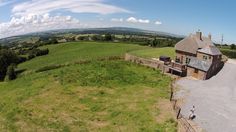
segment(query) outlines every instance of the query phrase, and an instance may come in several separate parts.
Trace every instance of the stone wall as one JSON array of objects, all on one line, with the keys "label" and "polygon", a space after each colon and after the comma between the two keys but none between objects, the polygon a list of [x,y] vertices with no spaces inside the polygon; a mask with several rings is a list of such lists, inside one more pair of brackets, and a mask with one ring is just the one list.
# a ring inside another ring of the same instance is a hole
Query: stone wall
[{"label": "stone wall", "polygon": [[207,73],[203,71],[199,70],[197,71],[199,72],[195,73],[195,69],[190,67],[188,67],[187,70],[187,76],[191,76],[197,79],[201,80],[205,80],[206,78]]},{"label": "stone wall", "polygon": [[164,65],[164,62],[157,60],[147,59],[139,57],[126,53],[125,55],[125,59],[126,61],[130,61],[138,64],[152,68],[158,69],[164,71],[164,72],[168,72],[169,70],[169,68],[168,67]]}]

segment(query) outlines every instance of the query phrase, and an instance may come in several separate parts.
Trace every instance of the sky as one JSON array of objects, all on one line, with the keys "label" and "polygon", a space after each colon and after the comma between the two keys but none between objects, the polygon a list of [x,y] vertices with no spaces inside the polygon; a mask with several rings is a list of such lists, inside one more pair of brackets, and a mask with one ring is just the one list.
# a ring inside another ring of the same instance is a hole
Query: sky
[{"label": "sky", "polygon": [[0,0],[0,38],[1,38],[33,32],[43,31],[55,29],[85,28],[108,27],[129,27],[145,29],[155,31],[159,31],[171,33],[179,35],[189,35],[190,33],[194,33],[200,29],[206,37],[209,33],[212,35],[213,41],[220,43],[223,34],[224,37],[224,43],[236,43],[236,7],[236,0]]}]

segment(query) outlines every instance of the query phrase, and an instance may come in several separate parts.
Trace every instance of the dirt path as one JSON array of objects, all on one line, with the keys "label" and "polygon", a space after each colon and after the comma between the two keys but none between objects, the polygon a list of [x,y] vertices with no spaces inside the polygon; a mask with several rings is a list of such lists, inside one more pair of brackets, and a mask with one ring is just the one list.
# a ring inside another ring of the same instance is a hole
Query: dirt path
[{"label": "dirt path", "polygon": [[236,128],[236,60],[229,60],[224,67],[217,75],[206,81],[195,80],[190,78],[183,78],[176,83],[181,86],[181,91],[176,95],[179,97],[185,97],[186,103],[183,105],[182,112],[185,116],[189,115],[192,105],[195,105],[197,117],[195,121],[198,124],[204,129],[209,132],[235,132]]}]

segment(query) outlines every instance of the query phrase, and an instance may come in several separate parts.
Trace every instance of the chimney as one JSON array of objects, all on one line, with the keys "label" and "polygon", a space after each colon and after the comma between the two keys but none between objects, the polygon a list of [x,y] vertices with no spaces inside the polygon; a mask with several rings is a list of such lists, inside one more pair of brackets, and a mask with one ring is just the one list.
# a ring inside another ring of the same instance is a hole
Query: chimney
[{"label": "chimney", "polygon": [[212,36],[209,32],[208,38],[211,40],[212,38]]},{"label": "chimney", "polygon": [[202,31],[201,33],[199,29],[196,33],[197,38],[201,40],[202,40]]}]

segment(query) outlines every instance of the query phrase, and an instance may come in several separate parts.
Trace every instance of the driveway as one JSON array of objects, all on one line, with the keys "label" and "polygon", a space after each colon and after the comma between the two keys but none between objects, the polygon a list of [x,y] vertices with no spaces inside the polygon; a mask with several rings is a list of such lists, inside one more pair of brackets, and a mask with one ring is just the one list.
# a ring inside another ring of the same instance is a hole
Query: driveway
[{"label": "driveway", "polygon": [[191,108],[194,104],[196,108],[195,112],[197,117],[196,116],[195,122],[204,129],[208,132],[236,132],[236,60],[229,60],[218,74],[210,79],[205,81],[190,79],[192,78],[184,78],[176,82],[180,86],[180,90],[176,95],[179,99],[184,97],[185,101],[182,107],[182,114],[187,117],[188,117]]}]

